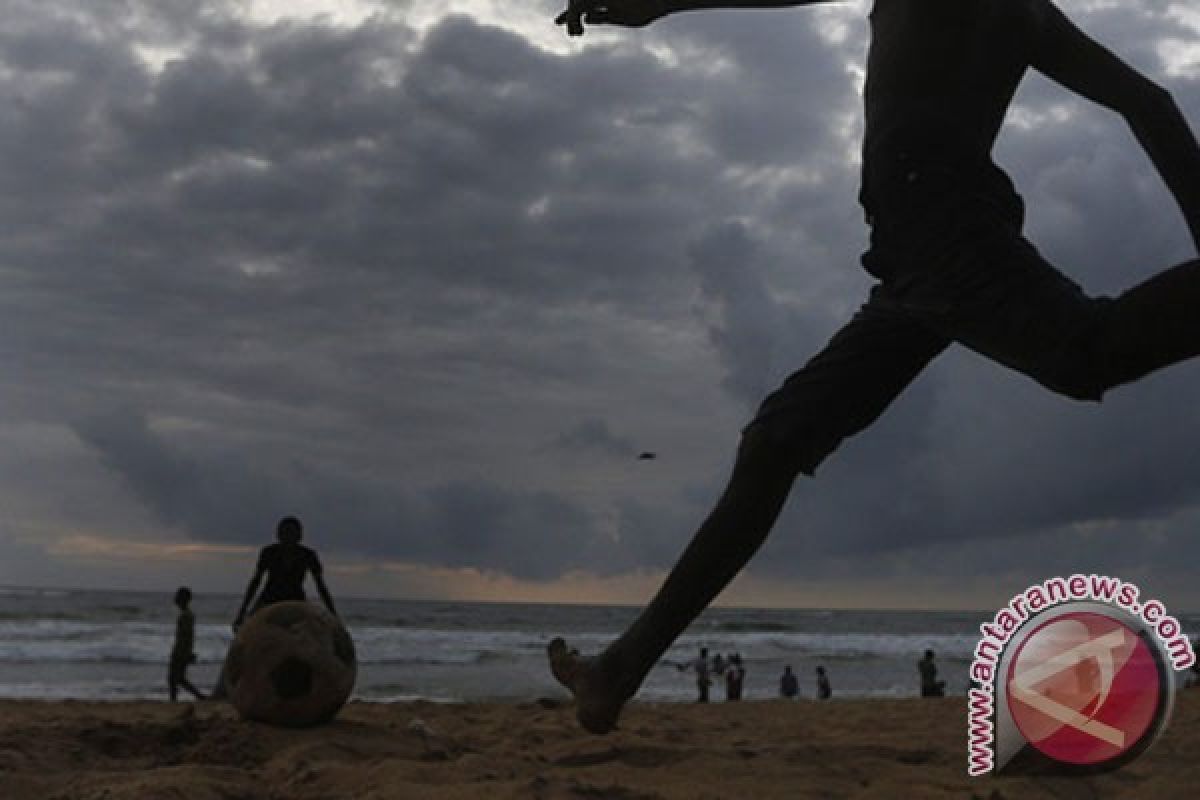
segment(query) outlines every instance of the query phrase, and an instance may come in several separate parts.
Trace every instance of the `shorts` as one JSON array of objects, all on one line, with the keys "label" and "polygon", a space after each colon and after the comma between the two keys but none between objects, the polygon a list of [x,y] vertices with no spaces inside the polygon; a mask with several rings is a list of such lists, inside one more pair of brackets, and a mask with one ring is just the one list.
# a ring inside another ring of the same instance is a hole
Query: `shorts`
[{"label": "shorts", "polygon": [[769,424],[772,440],[787,448],[799,471],[809,475],[844,439],[870,425],[937,354],[956,342],[1030,377],[1054,391],[1078,399],[1097,401],[1114,382],[1104,349],[1109,298],[1092,298],[1045,260],[1021,234],[1021,219],[1012,215],[1012,203],[999,203],[958,190],[948,178],[911,173],[888,205],[894,212],[874,215],[871,250],[863,256],[863,266],[879,280],[860,309],[814,358],[767,397],[746,429]]},{"label": "shorts", "polygon": [[189,654],[178,656],[173,653],[169,661],[168,674],[168,684],[172,686],[179,686],[186,678],[186,672],[188,667],[192,662],[192,656]]}]

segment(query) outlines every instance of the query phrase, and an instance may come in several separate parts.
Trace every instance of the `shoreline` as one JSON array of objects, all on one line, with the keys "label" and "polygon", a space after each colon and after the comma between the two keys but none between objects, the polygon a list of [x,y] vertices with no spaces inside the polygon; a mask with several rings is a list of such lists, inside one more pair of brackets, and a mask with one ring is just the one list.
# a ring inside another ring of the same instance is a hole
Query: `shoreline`
[{"label": "shoreline", "polygon": [[[534,694],[512,695],[507,694],[460,697],[408,694],[387,695],[374,697],[352,695],[348,703],[366,705],[399,705],[419,703],[442,705],[480,704],[487,705],[518,705],[543,699],[561,699],[566,697],[555,687],[548,687],[545,695]],[[0,695],[0,707],[8,703],[72,703],[106,705],[151,705],[167,702],[166,690],[142,695],[110,696],[46,696]],[[887,690],[871,693],[835,689],[834,696],[825,702],[879,702],[920,699],[919,691],[915,688],[904,692]],[[658,695],[638,696],[633,702],[637,704],[666,706],[695,705],[695,686],[689,686],[669,696]],[[756,691],[742,698],[742,703],[758,703],[779,700],[777,696]],[[728,702],[724,697],[724,690],[714,683],[710,691],[710,705],[722,705]],[[816,702],[812,689],[806,685],[795,702]],[[952,688],[946,691],[945,697],[963,699],[967,696],[965,691]],[[207,683],[197,687],[206,692],[211,688]],[[185,693],[186,700],[177,704],[192,703],[191,697]]]},{"label": "shoreline", "polygon": [[358,798],[654,798],[912,798],[1191,797],[1200,775],[1195,753],[1200,744],[1200,692],[1181,692],[1168,730],[1145,756],[1116,772],[1082,778],[1016,775],[973,779],[966,776],[966,707],[963,698],[923,699],[751,700],[740,703],[632,703],[617,733],[591,736],[576,725],[571,704],[548,699],[498,703],[352,702],[329,725],[295,730],[242,722],[226,704],[63,700],[0,700],[0,774],[6,800],[133,800],[142,798],[324,800]]}]

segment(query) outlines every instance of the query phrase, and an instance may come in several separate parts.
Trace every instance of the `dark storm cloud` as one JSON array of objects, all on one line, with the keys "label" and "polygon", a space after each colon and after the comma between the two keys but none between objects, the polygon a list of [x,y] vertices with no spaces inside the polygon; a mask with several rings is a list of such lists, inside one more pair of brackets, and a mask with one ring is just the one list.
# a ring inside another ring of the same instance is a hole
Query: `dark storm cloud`
[{"label": "dark storm cloud", "polygon": [[830,308],[807,308],[795,303],[781,302],[768,281],[770,264],[788,263],[787,253],[774,252],[740,221],[714,225],[700,234],[688,247],[689,262],[699,282],[700,294],[707,308],[707,333],[713,348],[727,371],[722,386],[743,404],[748,411],[752,410],[786,373],[799,367],[807,357],[799,355],[817,347],[832,315]]},{"label": "dark storm cloud", "polygon": [[143,417],[123,409],[77,423],[76,432],[121,477],[135,496],[167,523],[179,526],[209,541],[256,545],[269,540],[270,520],[263,517],[264,508],[299,515],[322,550],[436,566],[469,566],[498,571],[522,578],[543,579],[586,565],[579,560],[583,551],[601,565],[611,560],[603,541],[589,542],[582,536],[589,524],[583,511],[551,493],[510,491],[485,482],[461,480],[417,491],[368,476],[351,475],[297,458],[279,464],[261,459],[250,463],[243,453],[198,446],[185,454],[151,429]]},{"label": "dark storm cloud", "polygon": [[591,418],[582,421],[554,439],[550,447],[572,452],[596,452],[620,458],[631,458],[638,452],[631,440],[612,431],[604,419]]},{"label": "dark storm cloud", "polygon": [[[602,574],[669,565],[717,490],[738,428],[760,397],[808,358],[864,298],[869,282],[855,261],[865,244],[853,154],[860,128],[855,72],[866,44],[862,9],[687,15],[560,55],[468,16],[447,16],[423,32],[386,13],[347,28],[320,21],[253,24],[231,3],[22,3],[0,37],[0,294],[1,422],[70,428],[157,520],[197,539],[258,543],[280,513],[299,513],[314,531],[339,532],[324,550],[432,565],[471,566],[539,579],[582,567]],[[958,349],[942,357],[869,432],[847,444],[797,494],[757,570],[794,576],[840,570],[899,575],[938,552],[963,573],[985,571],[999,543],[1047,536],[1064,564],[1075,546],[1155,525],[1188,554],[1180,528],[1197,502],[1200,477],[1187,443],[1197,441],[1199,376],[1186,367],[1115,394],[1100,407],[1069,403]],[[1178,215],[1120,120],[1077,103],[1046,81],[1030,79],[999,151],[1028,198],[1032,238],[1085,287],[1113,292],[1189,253]],[[1161,4],[1086,9],[1068,2],[1082,24],[1173,90],[1188,117],[1200,120],[1200,79],[1166,75],[1157,42],[1196,36]],[[617,479],[603,471],[648,442],[671,457]],[[1155,546],[1131,551],[1138,564],[1171,571],[1180,560]],[[817,23],[845,19],[845,39],[833,41]]]},{"label": "dark storm cloud", "polygon": [[709,328],[710,339],[730,372],[722,383],[730,392],[752,404],[766,392],[781,322],[781,311],[760,276],[756,245],[742,225],[731,222],[707,233],[689,249],[693,267],[698,275],[703,296],[717,307],[717,317]]}]

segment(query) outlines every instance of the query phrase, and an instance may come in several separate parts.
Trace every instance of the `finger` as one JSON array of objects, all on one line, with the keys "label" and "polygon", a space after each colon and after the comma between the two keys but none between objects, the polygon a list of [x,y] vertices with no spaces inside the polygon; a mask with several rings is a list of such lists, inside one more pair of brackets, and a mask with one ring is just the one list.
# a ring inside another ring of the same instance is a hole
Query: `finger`
[{"label": "finger", "polygon": [[584,17],[584,21],[589,24],[601,24],[610,22],[612,18],[612,14],[607,9],[597,9],[586,13]]},{"label": "finger", "polygon": [[568,17],[568,11],[564,11],[556,17],[554,21],[556,25],[562,25],[567,23]]}]

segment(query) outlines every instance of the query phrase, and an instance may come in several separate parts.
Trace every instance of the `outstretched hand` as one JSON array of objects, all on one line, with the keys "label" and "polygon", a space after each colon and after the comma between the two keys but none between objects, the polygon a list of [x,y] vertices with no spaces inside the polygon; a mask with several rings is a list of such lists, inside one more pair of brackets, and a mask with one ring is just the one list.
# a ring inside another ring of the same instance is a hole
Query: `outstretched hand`
[{"label": "outstretched hand", "polygon": [[642,27],[666,15],[667,11],[663,0],[569,0],[568,7],[555,20],[556,24],[566,26],[569,35],[578,36],[584,34],[584,24],[609,24],[627,27]]}]

